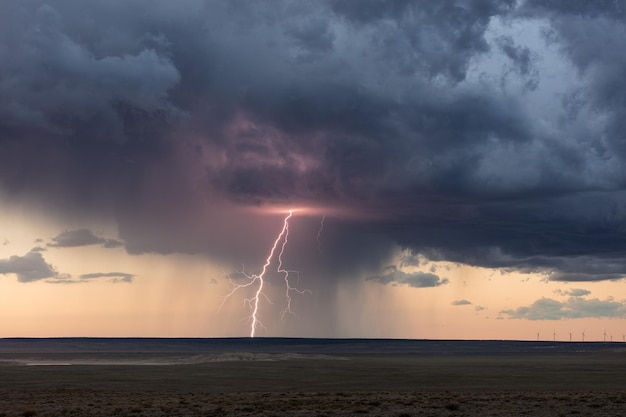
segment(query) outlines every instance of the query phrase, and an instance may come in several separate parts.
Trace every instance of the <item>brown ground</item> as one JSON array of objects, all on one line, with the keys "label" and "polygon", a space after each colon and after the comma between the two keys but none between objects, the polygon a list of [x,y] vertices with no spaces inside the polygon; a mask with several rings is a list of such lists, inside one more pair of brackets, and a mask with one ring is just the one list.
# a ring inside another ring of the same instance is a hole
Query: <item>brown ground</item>
[{"label": "brown ground", "polygon": [[352,356],[345,360],[327,359],[300,359],[272,362],[248,361],[166,366],[28,366],[0,365],[0,417],[17,416],[198,416],[221,415],[311,416],[318,415],[453,416],[626,416],[626,353],[603,353],[574,355],[466,356]]}]

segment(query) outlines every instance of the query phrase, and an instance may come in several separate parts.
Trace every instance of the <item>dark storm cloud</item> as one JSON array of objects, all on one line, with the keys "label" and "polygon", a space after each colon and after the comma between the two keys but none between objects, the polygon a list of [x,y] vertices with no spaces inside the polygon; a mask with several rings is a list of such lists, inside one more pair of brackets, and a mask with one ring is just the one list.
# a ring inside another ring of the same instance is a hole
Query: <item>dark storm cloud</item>
[{"label": "dark storm cloud", "polygon": [[[580,101],[585,102],[594,110],[607,119],[603,141],[596,138],[587,138],[592,144],[594,151],[600,153],[607,158],[611,158],[613,153],[618,153],[620,159],[624,157],[626,150],[624,143],[624,133],[626,110],[623,100],[626,89],[626,54],[623,42],[626,31],[626,9],[623,2],[615,2],[607,0],[566,2],[561,0],[547,1],[539,1],[531,0],[521,9],[531,16],[547,17],[551,19],[552,25],[547,35],[551,41],[559,44],[562,51],[576,67],[586,82],[568,99],[566,104],[572,113],[570,117],[580,118]],[[624,181],[620,177],[618,184],[623,187]]]},{"label": "dark storm cloud", "polygon": [[523,7],[534,8],[544,11],[554,12],[558,15],[571,16],[569,15],[594,17],[603,16],[608,16],[612,18],[619,18],[623,19],[626,15],[626,8],[622,2],[611,0],[526,0]]},{"label": "dark storm cloud", "polygon": [[78,229],[76,230],[69,230],[61,233],[52,239],[52,243],[47,244],[48,247],[74,247],[96,245],[101,245],[106,248],[113,248],[123,246],[122,242],[112,239],[107,239],[97,236],[91,231],[87,229]]},{"label": "dark storm cloud", "polygon": [[19,282],[27,283],[44,279],[57,277],[62,278],[57,272],[54,267],[47,263],[40,252],[36,251],[31,251],[23,256],[12,256],[7,259],[0,260],[0,274],[15,274]]},{"label": "dark storm cloud", "polygon": [[[98,54],[94,44],[89,43],[89,38],[103,34],[76,31],[72,26],[82,14],[77,10],[67,10],[72,2],[61,2],[59,10],[42,2],[5,2],[2,7],[3,14],[2,45],[1,53],[5,63],[1,69],[4,81],[1,85],[3,95],[8,98],[2,101],[2,122],[5,133],[28,134],[23,129],[28,128],[32,131],[66,138],[83,130],[97,137],[82,140],[125,141],[123,110],[115,108],[127,106],[144,112],[157,111],[168,106],[164,99],[166,91],[179,81],[179,74],[170,61],[152,48],[127,45],[117,54]],[[98,6],[86,17],[95,18]],[[94,39],[107,46],[108,39]],[[94,30],[103,29],[97,25]]]},{"label": "dark storm cloud", "polygon": [[508,11],[515,2],[510,0],[500,1],[489,0],[470,2],[446,1],[433,3],[427,0],[405,1],[387,1],[367,0],[362,2],[344,1],[331,1],[332,6],[339,16],[345,18],[350,24],[357,24],[374,31],[372,52],[381,54],[381,58],[389,60],[389,68],[402,73],[422,74],[429,78],[444,76],[453,81],[460,81],[465,78],[469,62],[474,55],[486,52],[490,49],[484,38],[484,33],[491,17]]},{"label": "dark storm cloud", "polygon": [[514,40],[510,37],[502,37],[498,39],[498,45],[508,58],[512,60],[522,75],[525,75],[529,73],[532,68],[532,54],[528,47],[520,46],[516,46]]},{"label": "dark storm cloud", "polygon": [[[126,249],[131,253],[201,252],[233,262],[258,263],[281,220],[243,215],[238,209],[276,204],[339,207],[359,217],[328,219],[323,254],[319,257],[314,239],[296,247],[311,250],[311,259],[298,259],[320,267],[326,276],[356,276],[386,266],[398,246],[416,256],[494,268],[541,273],[556,281],[592,281],[620,278],[626,275],[626,194],[624,190],[626,62],[624,9],[619,2],[557,1],[332,1],[148,1],[60,0],[55,2],[10,0],[0,3],[0,183],[3,194],[41,202],[49,210],[115,216]],[[420,285],[438,279],[398,272],[380,275],[378,281]],[[314,237],[320,223],[301,221],[300,225]],[[541,38],[531,38],[534,28]]]}]

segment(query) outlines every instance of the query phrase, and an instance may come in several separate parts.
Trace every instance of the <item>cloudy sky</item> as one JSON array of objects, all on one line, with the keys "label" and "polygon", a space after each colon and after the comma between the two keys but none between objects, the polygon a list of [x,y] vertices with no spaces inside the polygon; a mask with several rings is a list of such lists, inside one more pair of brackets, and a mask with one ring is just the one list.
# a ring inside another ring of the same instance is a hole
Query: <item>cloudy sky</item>
[{"label": "cloudy sky", "polygon": [[[0,2],[0,336],[247,336],[253,324],[248,317],[258,305],[257,336],[454,338],[577,339],[624,339],[626,322],[626,5],[612,0],[328,0],[324,1],[90,0],[9,0]],[[275,241],[284,256],[266,260]],[[290,209],[288,242],[280,234]],[[255,298],[265,263],[263,294]]]}]

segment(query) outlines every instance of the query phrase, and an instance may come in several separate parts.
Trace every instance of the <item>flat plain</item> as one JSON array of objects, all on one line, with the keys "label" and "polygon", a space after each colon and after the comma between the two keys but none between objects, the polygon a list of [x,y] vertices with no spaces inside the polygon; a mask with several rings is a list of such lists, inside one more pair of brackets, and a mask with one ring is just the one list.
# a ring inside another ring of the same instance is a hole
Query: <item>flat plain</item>
[{"label": "flat plain", "polygon": [[320,416],[366,415],[395,416],[503,416],[519,415],[540,416],[626,416],[626,353],[621,349],[604,349],[600,351],[573,353],[554,352],[493,354],[399,353],[350,353],[310,355],[305,354],[257,353],[234,357],[167,354],[150,352],[120,353],[80,353],[48,352],[44,355],[0,352],[0,416],[209,416],[213,415]]}]

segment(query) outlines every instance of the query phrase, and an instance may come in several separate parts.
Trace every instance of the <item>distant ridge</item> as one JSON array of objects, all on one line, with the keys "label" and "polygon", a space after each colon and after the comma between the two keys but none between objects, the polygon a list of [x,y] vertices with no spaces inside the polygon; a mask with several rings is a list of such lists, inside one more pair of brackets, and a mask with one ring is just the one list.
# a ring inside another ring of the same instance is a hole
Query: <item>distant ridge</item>
[{"label": "distant ridge", "polygon": [[300,338],[278,337],[190,338],[116,337],[74,337],[30,338],[17,337],[0,339],[0,353],[125,353],[140,352],[144,353],[193,354],[246,352],[257,353],[339,354],[385,354],[408,355],[482,355],[529,354],[566,354],[626,350],[626,344],[619,342],[510,341],[504,340],[456,340],[408,339],[336,338]]}]

